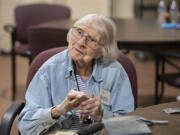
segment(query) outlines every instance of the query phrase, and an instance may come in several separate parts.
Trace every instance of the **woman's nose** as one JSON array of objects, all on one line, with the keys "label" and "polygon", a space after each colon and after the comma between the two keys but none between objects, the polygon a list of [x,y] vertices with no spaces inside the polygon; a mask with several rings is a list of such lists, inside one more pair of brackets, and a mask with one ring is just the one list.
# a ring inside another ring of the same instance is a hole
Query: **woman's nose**
[{"label": "woman's nose", "polygon": [[86,37],[84,35],[83,37],[79,39],[78,43],[81,45],[85,46],[86,44]]}]

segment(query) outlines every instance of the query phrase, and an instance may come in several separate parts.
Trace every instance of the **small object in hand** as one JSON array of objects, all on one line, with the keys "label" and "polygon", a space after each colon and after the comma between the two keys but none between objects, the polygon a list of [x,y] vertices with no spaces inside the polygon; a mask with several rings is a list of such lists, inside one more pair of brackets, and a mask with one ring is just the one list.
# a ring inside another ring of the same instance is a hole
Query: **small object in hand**
[{"label": "small object in hand", "polygon": [[[80,120],[80,124],[81,124],[89,117],[87,116],[82,116]],[[90,97],[90,98],[94,98],[94,94],[93,93]]]},{"label": "small object in hand", "polygon": [[164,109],[163,110],[163,111],[169,114],[178,113],[180,113],[180,108],[166,108]]},{"label": "small object in hand", "polygon": [[88,100],[89,98],[86,96],[81,96],[83,97],[72,99],[74,100],[69,101],[69,102],[66,106],[65,108],[68,110],[71,110],[77,107],[84,101]]}]

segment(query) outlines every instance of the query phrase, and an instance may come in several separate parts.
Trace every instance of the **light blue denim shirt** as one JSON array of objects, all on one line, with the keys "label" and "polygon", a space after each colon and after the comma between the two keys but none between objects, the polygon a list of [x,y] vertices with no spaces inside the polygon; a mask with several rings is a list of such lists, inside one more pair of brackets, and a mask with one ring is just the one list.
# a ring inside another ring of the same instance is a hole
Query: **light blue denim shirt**
[{"label": "light blue denim shirt", "polygon": [[[52,119],[51,114],[51,108],[61,103],[66,97],[66,96],[71,89],[77,90],[77,85],[74,77],[74,73],[72,64],[72,60],[68,53],[68,49],[64,51],[59,53],[55,55],[45,62],[40,68],[32,80],[27,90],[25,98],[26,98],[26,104],[24,108],[21,112],[19,116],[17,124],[18,124],[18,128],[22,135],[36,135],[41,133],[46,130],[53,125],[57,123],[61,123],[66,120],[69,116],[73,114],[73,111],[67,113],[67,114],[63,115],[57,120]],[[104,61],[101,59],[96,60],[94,65],[91,79],[89,83],[89,95],[93,94],[96,96],[100,96],[100,89],[110,92],[109,99],[109,105],[102,104],[104,111],[110,112],[114,114],[119,115],[130,112],[134,111],[134,100],[129,79],[126,73],[121,64],[117,61],[112,61],[108,60]]]}]

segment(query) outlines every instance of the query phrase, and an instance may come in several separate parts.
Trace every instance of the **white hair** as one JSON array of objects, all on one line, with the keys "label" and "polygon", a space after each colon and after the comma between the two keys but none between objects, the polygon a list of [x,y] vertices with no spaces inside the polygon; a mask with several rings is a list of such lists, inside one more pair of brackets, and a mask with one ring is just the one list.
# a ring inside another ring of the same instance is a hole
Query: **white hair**
[{"label": "white hair", "polygon": [[[116,32],[116,26],[114,22],[110,19],[109,18],[102,15],[94,14],[89,14],[81,18],[77,21],[75,22],[74,26],[85,25],[92,28],[100,33],[102,36],[103,44],[104,42],[102,49],[102,55],[103,59],[116,59],[117,57],[118,49],[117,45]],[[72,34],[72,29],[70,29],[67,36],[67,41],[70,42]]]}]

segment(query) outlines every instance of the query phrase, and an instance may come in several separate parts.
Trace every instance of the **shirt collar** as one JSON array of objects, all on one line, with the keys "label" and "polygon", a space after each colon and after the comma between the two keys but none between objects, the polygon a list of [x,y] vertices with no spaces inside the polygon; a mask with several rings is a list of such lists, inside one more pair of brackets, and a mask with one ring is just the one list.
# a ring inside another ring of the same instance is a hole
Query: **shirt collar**
[{"label": "shirt collar", "polygon": [[99,82],[102,81],[102,68],[103,64],[102,66],[102,60],[100,59],[96,59],[98,60],[95,60],[93,68],[92,76],[95,80],[95,81]]},{"label": "shirt collar", "polygon": [[[95,80],[95,81],[99,82],[102,81],[102,64],[101,60],[102,62],[101,58],[96,60],[95,60],[93,68],[92,76]],[[68,51],[67,52],[67,62],[68,60],[67,65],[65,77],[67,78],[71,76],[72,76],[74,71],[72,58],[70,57]]]},{"label": "shirt collar", "polygon": [[67,62],[66,70],[65,77],[67,78],[73,75],[71,74],[74,72],[72,59],[71,58],[69,55],[69,54],[67,49],[67,56],[66,54],[67,58],[66,56],[67,60],[66,58]]}]

